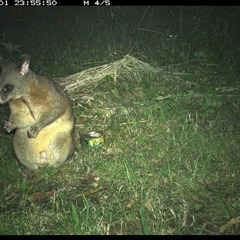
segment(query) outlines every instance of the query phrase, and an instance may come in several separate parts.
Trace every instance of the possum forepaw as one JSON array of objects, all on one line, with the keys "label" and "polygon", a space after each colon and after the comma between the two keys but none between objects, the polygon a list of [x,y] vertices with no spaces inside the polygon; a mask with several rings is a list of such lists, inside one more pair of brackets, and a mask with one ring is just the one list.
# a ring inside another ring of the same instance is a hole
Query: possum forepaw
[{"label": "possum forepaw", "polygon": [[32,126],[28,129],[28,131],[27,132],[29,137],[32,138],[38,137],[37,136],[39,132],[38,127]]},{"label": "possum forepaw", "polygon": [[7,121],[5,121],[3,128],[5,131],[9,133],[16,128],[15,124],[11,122]]}]

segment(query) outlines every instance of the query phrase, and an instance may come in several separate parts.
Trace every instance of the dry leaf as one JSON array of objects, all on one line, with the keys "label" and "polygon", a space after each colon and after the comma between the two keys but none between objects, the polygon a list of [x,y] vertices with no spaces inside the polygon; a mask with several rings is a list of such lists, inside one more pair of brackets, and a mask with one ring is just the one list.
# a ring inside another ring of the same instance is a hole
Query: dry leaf
[{"label": "dry leaf", "polygon": [[239,224],[240,224],[240,215],[239,217],[233,218],[224,225],[221,227],[219,231],[222,232],[226,230],[226,228],[227,228],[232,225]]},{"label": "dry leaf", "polygon": [[53,191],[49,191],[51,192],[36,192],[32,194],[31,194],[30,198],[31,197],[33,201],[39,201],[52,195],[53,195]]}]

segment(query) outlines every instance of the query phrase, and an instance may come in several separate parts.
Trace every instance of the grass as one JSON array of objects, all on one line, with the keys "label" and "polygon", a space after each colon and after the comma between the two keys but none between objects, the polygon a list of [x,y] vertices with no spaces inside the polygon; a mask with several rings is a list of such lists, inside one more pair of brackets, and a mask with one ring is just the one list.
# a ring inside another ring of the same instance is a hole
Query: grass
[{"label": "grass", "polygon": [[[4,187],[0,188],[0,234],[172,234],[240,234],[239,223],[229,224],[222,232],[220,228],[234,218],[239,217],[239,130],[239,80],[237,40],[238,25],[236,11],[220,20],[217,12],[213,19],[204,14],[209,8],[182,7],[182,22],[176,13],[176,9],[146,8],[130,8],[113,7],[108,10],[89,10],[80,20],[79,15],[81,11],[80,7],[73,9],[65,9],[69,14],[69,19],[60,27],[62,21],[58,22],[47,14],[49,10],[36,10],[40,17],[48,16],[51,24],[38,33],[36,27],[22,24],[27,30],[26,39],[34,33],[41,44],[37,46],[22,39],[14,44],[22,46],[22,51],[33,55],[32,68],[38,73],[56,76],[64,76],[117,59],[130,52],[154,65],[167,66],[171,81],[150,72],[143,74],[142,79],[129,78],[115,82],[108,76],[92,93],[92,101],[86,102],[80,100],[74,103],[76,150],[74,156],[59,168],[43,168],[38,172],[30,172],[18,163],[14,156],[10,140],[2,133],[0,139],[0,184]],[[103,130],[106,140],[102,147],[89,149],[80,145],[79,136],[91,130]],[[173,21],[173,26],[163,21],[165,29],[158,20],[158,11],[170,14],[166,19]],[[168,33],[179,29],[181,23],[182,38],[168,39]],[[13,59],[17,59],[18,53],[9,52],[2,46],[2,52]],[[2,119],[7,119],[8,115],[5,105],[0,107]],[[90,20],[86,16],[93,13],[105,23]],[[11,43],[14,49],[13,39],[8,35],[6,29],[6,39],[1,42]],[[201,24],[190,19],[197,14],[202,17]],[[182,75],[174,75],[176,68]],[[55,40],[62,36],[60,43]],[[47,49],[43,53],[42,45]],[[49,36],[48,41],[42,36]],[[150,31],[136,30],[140,28]],[[132,13],[137,17],[131,18]],[[51,29],[53,34],[49,35]]]}]

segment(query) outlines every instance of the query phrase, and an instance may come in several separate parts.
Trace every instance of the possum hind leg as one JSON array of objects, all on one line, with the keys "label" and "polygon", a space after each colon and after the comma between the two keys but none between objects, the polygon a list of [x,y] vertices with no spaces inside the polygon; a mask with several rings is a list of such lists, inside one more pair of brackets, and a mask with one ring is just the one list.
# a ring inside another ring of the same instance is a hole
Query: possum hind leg
[{"label": "possum hind leg", "polygon": [[[68,133],[61,133],[58,137],[54,142],[54,147],[51,149],[54,149],[54,151],[52,151],[52,158],[53,162],[50,162],[50,159],[49,162],[50,164],[55,166],[55,167],[64,162],[73,154],[74,150],[74,143],[72,135],[71,135]],[[57,149],[56,147],[57,145]]]},{"label": "possum hind leg", "polygon": [[40,164],[43,165],[48,165],[49,163],[48,162],[47,155],[46,151],[41,151],[40,154]]}]

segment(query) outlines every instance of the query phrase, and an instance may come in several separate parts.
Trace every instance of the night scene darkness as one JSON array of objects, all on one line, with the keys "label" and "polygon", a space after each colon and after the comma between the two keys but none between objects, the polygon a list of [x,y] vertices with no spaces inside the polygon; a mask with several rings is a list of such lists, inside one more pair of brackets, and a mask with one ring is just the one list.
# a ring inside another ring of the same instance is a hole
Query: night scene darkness
[{"label": "night scene darkness", "polygon": [[236,235],[240,234],[240,87],[240,6],[170,6],[119,4],[111,0],[89,0],[79,1],[79,5],[61,5],[58,0],[0,0],[0,194],[0,234],[5,235],[152,235]]}]

